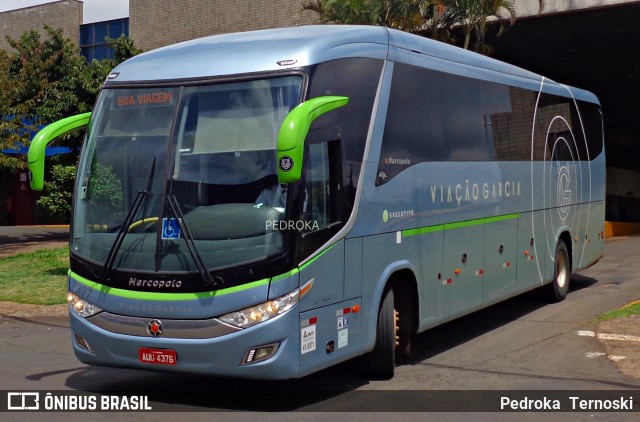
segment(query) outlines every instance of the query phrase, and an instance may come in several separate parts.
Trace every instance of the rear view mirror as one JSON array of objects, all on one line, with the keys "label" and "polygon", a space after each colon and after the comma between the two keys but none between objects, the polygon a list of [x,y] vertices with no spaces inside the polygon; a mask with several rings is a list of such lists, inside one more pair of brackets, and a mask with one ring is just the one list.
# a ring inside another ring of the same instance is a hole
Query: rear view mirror
[{"label": "rear view mirror", "polygon": [[303,165],[304,142],[312,123],[320,116],[330,111],[348,104],[348,97],[332,96],[325,96],[311,99],[304,102],[293,109],[284,120],[282,124],[278,135],[277,142],[278,177],[280,183],[289,183],[294,182],[300,179]]},{"label": "rear view mirror", "polygon": [[31,173],[31,180],[30,185],[33,190],[42,191],[44,182],[44,174],[45,152],[47,145],[57,138],[78,129],[80,129],[88,125],[91,116],[90,112],[65,118],[57,121],[45,127],[36,134],[30,144],[27,157],[28,161],[28,167]]}]

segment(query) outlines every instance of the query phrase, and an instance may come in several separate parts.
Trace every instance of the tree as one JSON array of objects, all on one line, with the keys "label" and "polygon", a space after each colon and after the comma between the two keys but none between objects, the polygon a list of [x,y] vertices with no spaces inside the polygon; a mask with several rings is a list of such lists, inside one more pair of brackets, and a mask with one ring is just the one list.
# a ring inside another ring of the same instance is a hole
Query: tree
[{"label": "tree", "polygon": [[[46,36],[45,40],[37,31],[28,31],[18,40],[7,38],[14,52],[0,52],[0,88],[4,94],[0,96],[0,150],[15,149],[28,146],[30,139],[39,128],[63,117],[89,111],[102,82],[106,76],[101,68],[87,63],[85,59],[79,55],[79,49],[59,31],[45,25]],[[26,168],[26,161],[24,155],[10,155],[0,154],[0,167],[15,169]],[[81,141],[77,138],[67,138],[66,143],[77,148]]]},{"label": "tree", "polygon": [[63,218],[68,218],[71,214],[71,207],[73,188],[76,172],[76,167],[69,165],[59,165],[53,165],[50,174],[50,181],[45,182],[44,190],[45,194],[38,199],[37,204],[48,211],[51,215],[59,216]]},{"label": "tree", "polygon": [[139,49],[134,43],[132,39],[125,36],[126,35],[122,35],[118,38],[114,39],[107,37],[105,39],[108,44],[113,48],[114,52],[114,57],[112,60],[108,60],[107,64],[111,66],[112,68],[123,62],[128,59],[137,55],[143,52],[143,50]]},{"label": "tree", "polygon": [[[18,40],[7,38],[13,50],[0,52],[0,150],[22,149],[28,146],[31,138],[40,128],[64,117],[90,111],[103,82],[114,66],[140,52],[130,39],[123,37],[108,40],[115,50],[115,59],[88,62],[80,54],[79,48],[62,34],[62,30],[45,26],[44,36],[36,31],[25,32]],[[81,139],[80,134],[70,134],[55,142],[72,149],[72,153],[58,155],[47,161],[50,174],[45,185],[45,193],[37,203],[51,214],[68,217],[70,213],[73,181]],[[0,154],[0,168],[14,170],[26,168],[26,156],[22,154]]]},{"label": "tree", "polygon": [[515,24],[516,16],[515,8],[512,0],[450,0],[442,2],[454,17],[454,22],[462,28],[465,36],[464,41],[463,48],[469,49],[472,32],[476,32],[476,51],[481,51],[484,44],[484,39],[486,32],[487,21],[491,18],[496,18],[500,25],[499,35],[505,30],[504,20],[500,19],[501,12],[506,11],[508,16],[508,23],[511,25]]},{"label": "tree", "polygon": [[[311,0],[303,5],[303,9],[316,12],[323,23],[378,25],[398,29],[447,42],[454,43],[451,32],[458,28],[462,29],[464,36],[463,46],[467,49],[471,47],[472,33],[476,35],[475,50],[484,53],[490,51],[484,41],[487,30],[487,24],[493,21],[499,22],[499,35],[506,29],[507,25],[513,25],[517,17],[513,0]],[[538,0],[540,12],[544,6],[544,0]]]},{"label": "tree", "polygon": [[[502,34],[508,26],[515,24],[516,20],[516,12],[514,0],[435,0],[435,2],[443,8],[445,14],[449,16],[448,22],[453,22],[453,26],[457,26],[462,28],[465,36],[462,48],[469,49],[472,33],[476,34],[475,51],[483,53],[490,53],[491,49],[485,44],[485,37],[487,30],[487,24],[491,21],[495,21],[499,26],[498,36]],[[545,0],[538,0],[539,6],[539,13],[543,11]]]},{"label": "tree", "polygon": [[[124,36],[114,39],[106,38],[107,43],[114,49],[114,58],[100,61],[95,60],[90,63],[81,58],[86,65],[81,71],[77,82],[88,94],[87,111],[91,111],[98,92],[102,83],[111,70],[120,63],[142,52],[135,46],[134,41]],[[67,218],[71,215],[71,207],[73,187],[78,156],[74,155],[67,155],[74,161],[65,165],[54,165],[51,172],[50,182],[45,182],[44,194],[36,203],[52,214]],[[114,185],[113,177],[104,169],[98,168],[94,170],[98,176],[94,179],[100,183],[91,185],[89,189],[95,199],[105,201],[113,206],[122,202],[122,189]],[[77,114],[70,110],[65,116]],[[70,173],[73,177],[69,178]]]},{"label": "tree", "polygon": [[425,17],[431,4],[431,0],[311,0],[303,4],[303,10],[308,10],[318,13],[320,20],[324,23],[375,25],[388,27],[410,32],[414,32],[421,29],[425,21]]}]

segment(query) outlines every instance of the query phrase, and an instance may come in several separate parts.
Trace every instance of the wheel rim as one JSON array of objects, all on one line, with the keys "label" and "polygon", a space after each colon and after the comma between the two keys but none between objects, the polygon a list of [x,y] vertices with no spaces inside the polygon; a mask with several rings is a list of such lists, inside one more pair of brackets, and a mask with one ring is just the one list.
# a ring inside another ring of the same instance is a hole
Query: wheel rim
[{"label": "wheel rim", "polygon": [[560,252],[556,260],[556,280],[558,287],[563,288],[567,285],[568,271],[568,261],[565,253]]}]

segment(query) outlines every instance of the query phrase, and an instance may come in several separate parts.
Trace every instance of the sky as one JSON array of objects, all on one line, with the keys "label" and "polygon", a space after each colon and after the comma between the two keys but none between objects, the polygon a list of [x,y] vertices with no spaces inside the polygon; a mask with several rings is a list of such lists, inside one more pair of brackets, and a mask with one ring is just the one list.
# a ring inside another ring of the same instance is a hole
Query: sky
[{"label": "sky", "polygon": [[[127,17],[129,13],[129,0],[82,0],[84,4],[84,18],[83,23],[89,23]],[[52,2],[56,0],[0,0],[0,12],[28,7],[41,4]]]}]

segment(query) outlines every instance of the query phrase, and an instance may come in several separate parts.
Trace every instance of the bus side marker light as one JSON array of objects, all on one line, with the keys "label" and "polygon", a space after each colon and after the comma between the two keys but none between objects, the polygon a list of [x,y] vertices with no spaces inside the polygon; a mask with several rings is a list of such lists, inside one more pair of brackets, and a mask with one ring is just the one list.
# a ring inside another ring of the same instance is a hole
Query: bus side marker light
[{"label": "bus side marker light", "polygon": [[461,269],[455,269],[454,272],[456,275],[460,275],[461,273]]},{"label": "bus side marker light", "polygon": [[511,266],[510,262],[506,262],[503,264],[503,268],[509,268]]},{"label": "bus side marker light", "polygon": [[357,313],[360,312],[361,308],[360,305],[353,305],[351,308],[351,309],[353,313]]},{"label": "bus side marker light", "polygon": [[451,279],[444,279],[446,280],[442,280],[442,285],[449,285],[453,283],[453,280]]},{"label": "bus side marker light", "polygon": [[482,276],[484,274],[484,270],[482,269],[480,269],[476,271],[475,274],[477,276]]}]

